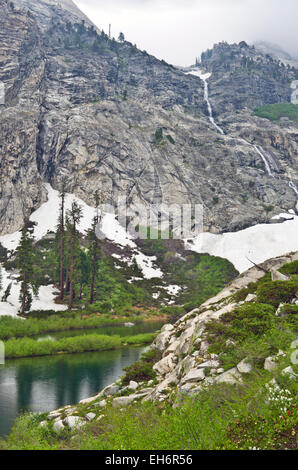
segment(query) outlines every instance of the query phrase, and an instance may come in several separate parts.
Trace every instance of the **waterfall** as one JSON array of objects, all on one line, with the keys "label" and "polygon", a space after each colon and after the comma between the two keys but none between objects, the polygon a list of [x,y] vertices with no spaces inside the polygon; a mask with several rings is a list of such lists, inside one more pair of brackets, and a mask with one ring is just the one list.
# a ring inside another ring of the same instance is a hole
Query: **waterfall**
[{"label": "waterfall", "polygon": [[[289,182],[289,187],[294,191],[297,196],[298,196],[298,190],[296,186],[291,179]],[[296,207],[297,213],[298,211],[298,199],[297,197]]]},{"label": "waterfall", "polygon": [[208,78],[210,78],[211,74],[210,73],[204,74],[200,71],[202,70],[197,69],[187,73],[198,77],[204,82],[204,98],[207,104],[209,116],[209,120],[216,129],[223,135],[224,135],[224,133],[223,129],[218,126],[215,121],[213,115],[212,107],[209,99],[209,95]]},{"label": "waterfall", "polygon": [[266,158],[263,151],[262,147],[254,146],[254,147],[257,152],[261,157],[265,165],[266,170],[269,176],[273,177],[274,179],[274,174],[273,176],[269,162]]},{"label": "waterfall", "polygon": [[[204,83],[204,98],[207,104],[209,116],[209,120],[216,129],[224,136],[224,130],[218,126],[215,121],[213,115],[212,107],[209,98],[209,93],[208,80],[212,73],[204,73],[199,69],[195,69],[190,72],[186,73],[192,75],[199,77]],[[270,177],[274,178],[273,171],[278,169],[278,168],[273,158],[269,159],[264,150],[261,146],[254,145],[250,143],[244,139],[241,139],[247,144],[255,149],[255,150],[262,159],[265,166],[265,170]],[[295,193],[298,197],[298,190],[296,186],[291,179],[288,184],[289,186]],[[298,212],[298,199],[297,197],[296,209]]]}]

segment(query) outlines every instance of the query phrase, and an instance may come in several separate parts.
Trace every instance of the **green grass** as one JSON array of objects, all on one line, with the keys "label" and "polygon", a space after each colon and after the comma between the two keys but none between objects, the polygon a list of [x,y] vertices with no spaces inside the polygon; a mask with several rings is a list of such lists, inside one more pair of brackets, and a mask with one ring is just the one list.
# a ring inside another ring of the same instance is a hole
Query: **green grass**
[{"label": "green grass", "polygon": [[99,328],[105,326],[115,326],[123,324],[125,322],[139,322],[141,318],[140,316],[133,316],[116,319],[111,318],[111,315],[104,315],[100,316],[94,315],[87,315],[86,318],[82,318],[82,313],[76,313],[72,312],[68,313],[63,312],[64,313],[49,316],[45,318],[29,318],[25,321],[21,319],[9,317],[0,317],[0,340],[6,340],[12,338],[28,337],[46,333],[83,329],[90,329],[92,334],[92,328]]},{"label": "green grass", "polygon": [[5,355],[7,359],[12,358],[25,357],[46,356],[64,353],[69,354],[93,351],[98,351],[111,350],[119,348],[123,345],[120,336],[90,335],[86,335],[84,336],[79,336],[59,339],[58,341],[47,340],[37,341],[29,338],[15,339],[11,339],[5,342]]},{"label": "green grass", "polygon": [[277,104],[267,105],[254,109],[254,115],[259,117],[268,119],[272,121],[279,121],[281,117],[287,117],[293,121],[298,122],[298,105],[290,103],[283,103]]},{"label": "green grass", "polygon": [[155,338],[157,334],[158,333],[143,333],[145,334],[140,334],[133,336],[123,337],[122,340],[123,343],[131,345],[146,344],[152,343]]},{"label": "green grass", "polygon": [[56,341],[47,339],[39,341],[29,338],[23,338],[19,339],[13,338],[5,342],[5,355],[7,359],[14,358],[18,358],[53,355],[60,354],[70,354],[94,351],[100,351],[117,349],[126,345],[139,345],[151,343],[154,339],[157,333],[149,333],[126,337],[121,337],[117,335],[110,336],[106,335],[91,334],[87,335],[62,338]]}]

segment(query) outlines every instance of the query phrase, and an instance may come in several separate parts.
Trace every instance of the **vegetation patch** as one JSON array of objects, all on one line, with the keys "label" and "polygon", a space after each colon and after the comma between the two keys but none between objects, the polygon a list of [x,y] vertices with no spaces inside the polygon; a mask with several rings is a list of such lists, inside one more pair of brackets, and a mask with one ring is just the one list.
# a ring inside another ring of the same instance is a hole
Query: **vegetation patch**
[{"label": "vegetation patch", "polygon": [[290,120],[298,122],[298,105],[290,103],[282,103],[278,104],[265,105],[254,110],[254,115],[259,117],[268,119],[272,121],[279,121],[282,117],[286,117]]},{"label": "vegetation patch", "polygon": [[295,280],[294,278],[288,281],[268,281],[261,285],[257,290],[257,296],[258,302],[263,303],[269,304],[277,308],[280,303],[286,303],[290,301],[295,295],[298,290],[298,276],[295,276]]},{"label": "vegetation patch", "polygon": [[153,365],[161,359],[161,352],[155,349],[150,349],[150,350],[142,354],[140,360],[129,366],[124,369],[125,373],[121,380],[123,385],[128,385],[131,380],[136,381],[136,382],[153,380],[156,378],[156,374],[153,369]]}]

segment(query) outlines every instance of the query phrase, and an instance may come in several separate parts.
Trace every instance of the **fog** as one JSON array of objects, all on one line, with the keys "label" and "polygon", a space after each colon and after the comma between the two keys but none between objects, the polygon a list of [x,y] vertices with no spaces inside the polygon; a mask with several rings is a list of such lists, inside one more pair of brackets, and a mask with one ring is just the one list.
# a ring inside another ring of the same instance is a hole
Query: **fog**
[{"label": "fog", "polygon": [[298,57],[298,4],[297,0],[126,0],[74,0],[80,9],[100,28],[108,32],[110,23],[112,27],[112,35],[117,39],[120,31],[125,34],[126,39],[137,45],[141,50],[146,50],[150,53],[175,65],[191,65],[201,53],[215,43],[224,40],[228,42],[238,42],[244,40],[250,43],[257,41],[268,41],[278,44],[294,56]]}]

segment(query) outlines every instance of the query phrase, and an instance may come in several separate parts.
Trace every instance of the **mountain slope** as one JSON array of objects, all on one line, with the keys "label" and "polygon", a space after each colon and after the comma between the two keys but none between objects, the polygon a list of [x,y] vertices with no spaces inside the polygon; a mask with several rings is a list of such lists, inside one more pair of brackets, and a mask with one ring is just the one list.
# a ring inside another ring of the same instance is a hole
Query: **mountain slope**
[{"label": "mountain slope", "polygon": [[[89,22],[82,23],[80,14],[62,1],[61,7],[52,2],[29,2],[18,0],[18,6],[28,7],[31,14],[13,10],[5,0],[1,0],[0,78],[6,86],[6,104],[1,110],[1,167],[0,234],[12,232],[21,227],[26,217],[44,201],[46,196],[42,183],[48,182],[57,189],[63,177],[67,177],[67,190],[90,204],[95,190],[103,186],[110,197],[108,202],[115,203],[119,195],[126,196],[131,207],[136,203],[203,203],[205,211],[204,229],[215,233],[239,229],[268,220],[271,216],[296,207],[296,194],[288,185],[290,177],[297,185],[297,124],[290,122],[279,125],[251,116],[255,104],[266,104],[268,93],[262,94],[271,84],[276,92],[272,95],[274,100],[288,100],[291,80],[295,72],[274,65],[277,77],[266,77],[266,61],[263,57],[258,69],[265,70],[257,100],[249,98],[240,99],[241,83],[237,85],[239,93],[227,86],[232,74],[222,75],[221,64],[216,72],[207,61],[202,64],[213,73],[210,79],[210,98],[215,116],[226,134],[222,136],[209,121],[209,113],[204,97],[204,82],[198,77],[189,75],[135,48],[131,43],[111,41],[104,33],[98,34]],[[276,162],[276,179],[267,174],[263,159],[251,143],[262,146]],[[250,73],[242,71],[248,84]],[[235,56],[230,61],[236,65]],[[246,85],[242,94],[247,95]]]}]

